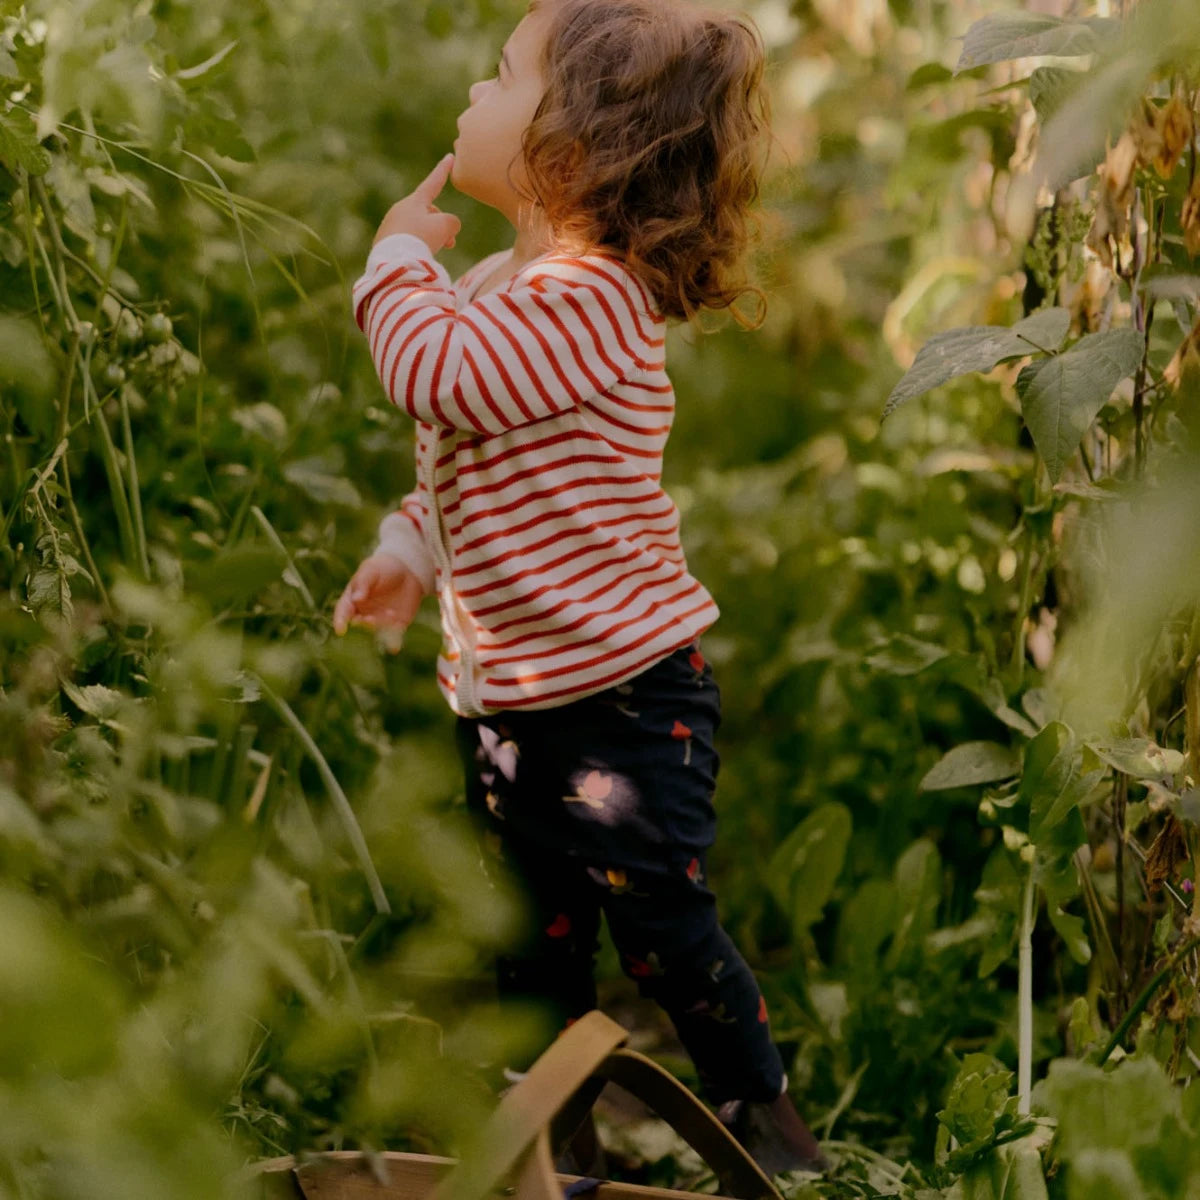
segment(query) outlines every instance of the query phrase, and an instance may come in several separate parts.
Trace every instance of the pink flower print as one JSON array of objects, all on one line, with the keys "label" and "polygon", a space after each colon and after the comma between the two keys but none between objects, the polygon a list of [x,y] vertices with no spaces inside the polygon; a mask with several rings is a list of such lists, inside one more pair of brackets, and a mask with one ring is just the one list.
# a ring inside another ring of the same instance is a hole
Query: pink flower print
[{"label": "pink flower print", "polygon": [[612,793],[613,785],[612,778],[593,769],[577,787],[576,795],[562,797],[564,803],[579,802],[583,803],[594,809],[601,809],[605,807],[604,801]]},{"label": "pink flower print", "polygon": [[660,963],[656,952],[652,951],[647,954],[645,961],[628,954],[624,956],[629,966],[629,974],[639,978],[664,975],[664,971]]},{"label": "pink flower print", "polygon": [[690,764],[692,730],[680,721],[676,720],[671,731],[671,737],[676,740],[683,741],[685,746],[685,752],[683,761],[684,765]]},{"label": "pink flower print", "polygon": [[686,873],[690,881],[698,884],[702,883],[704,877],[699,858],[693,857],[686,868]]},{"label": "pink flower print", "polygon": [[486,803],[489,810],[494,817],[501,820],[505,819],[500,798],[494,793],[490,791],[486,794]]},{"label": "pink flower print", "polygon": [[566,937],[570,932],[572,927],[570,919],[566,913],[558,913],[551,925],[544,930],[548,936],[556,939]]},{"label": "pink flower print", "polygon": [[768,1022],[768,1015],[766,1002],[764,997],[760,993],[760,1001],[757,1018],[759,1022],[764,1024]]}]

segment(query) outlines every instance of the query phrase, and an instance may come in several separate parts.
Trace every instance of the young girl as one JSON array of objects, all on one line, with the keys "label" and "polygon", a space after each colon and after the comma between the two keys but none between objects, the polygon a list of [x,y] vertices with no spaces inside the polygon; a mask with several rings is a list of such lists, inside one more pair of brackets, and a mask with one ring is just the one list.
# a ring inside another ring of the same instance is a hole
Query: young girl
[{"label": "young girl", "polygon": [[[682,0],[534,0],[504,47],[495,77],[473,85],[455,147],[419,187],[389,211],[351,296],[388,397],[417,420],[417,486],[380,525],[379,547],[358,569],[334,609],[338,635],[352,623],[399,632],[411,621],[423,595],[437,593],[444,637],[436,677],[456,719],[469,805],[488,852],[522,881],[534,920],[524,943],[497,960],[501,1001],[541,1004],[558,1031],[598,1003],[593,974],[601,910],[625,972],[666,1010],[695,1064],[704,1096],[767,1171],[828,1166],[789,1098],[784,1068],[755,977],[719,922],[704,863],[714,839],[719,693],[697,639],[719,616],[711,595],[686,569],[676,508],[660,485],[662,454],[673,417],[674,394],[664,363],[664,322],[725,306],[752,287],[738,286],[748,204],[758,195],[754,151],[765,127],[764,56],[752,25],[735,16],[697,11]],[[459,191],[503,212],[517,230],[513,249],[488,256],[453,284],[433,255],[453,242],[461,223],[433,203],[449,177]]]}]

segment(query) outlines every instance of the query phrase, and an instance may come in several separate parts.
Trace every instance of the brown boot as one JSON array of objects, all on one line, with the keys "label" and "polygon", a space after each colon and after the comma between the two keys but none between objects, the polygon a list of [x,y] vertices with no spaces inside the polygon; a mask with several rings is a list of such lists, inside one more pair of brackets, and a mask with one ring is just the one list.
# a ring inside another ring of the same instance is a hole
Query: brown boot
[{"label": "brown boot", "polygon": [[734,1100],[721,1105],[716,1116],[768,1176],[791,1170],[802,1170],[821,1174],[831,1169],[832,1163],[823,1154],[815,1137],[799,1115],[786,1089],[778,1098],[769,1102]]}]

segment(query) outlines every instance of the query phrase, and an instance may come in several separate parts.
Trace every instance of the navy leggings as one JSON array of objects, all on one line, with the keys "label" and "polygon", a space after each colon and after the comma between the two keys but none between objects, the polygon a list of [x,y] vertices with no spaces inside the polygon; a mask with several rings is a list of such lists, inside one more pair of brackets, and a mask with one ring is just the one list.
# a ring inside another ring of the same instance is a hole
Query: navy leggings
[{"label": "navy leggings", "polygon": [[786,1078],[780,1053],[771,1039],[765,1001],[747,964],[719,922],[714,894],[706,884],[705,856],[715,837],[716,815],[712,802],[719,761],[712,738],[720,722],[720,694],[697,643],[681,648],[624,684],[563,706],[533,711],[508,710],[481,718],[457,718],[457,736],[466,776],[468,808],[483,848],[484,870],[509,874],[528,901],[522,938],[496,958],[499,1002],[535,1008],[557,1033],[598,1004],[593,972],[601,909],[624,972],[667,1012],[696,1067],[703,1097],[715,1106],[731,1099],[772,1100],[785,1088]]}]

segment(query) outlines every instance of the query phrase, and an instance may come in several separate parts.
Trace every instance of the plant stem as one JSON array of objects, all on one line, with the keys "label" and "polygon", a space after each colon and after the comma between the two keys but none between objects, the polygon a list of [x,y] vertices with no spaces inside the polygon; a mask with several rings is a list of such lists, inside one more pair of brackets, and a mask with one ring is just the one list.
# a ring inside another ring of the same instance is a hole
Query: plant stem
[{"label": "plant stem", "polygon": [[1035,892],[1034,875],[1036,860],[1030,864],[1023,892],[1019,948],[1018,1009],[1018,1114],[1023,1115],[1029,1114],[1032,1080],[1032,935],[1035,913]]},{"label": "plant stem", "polygon": [[1109,1041],[1098,1059],[1097,1065],[1102,1065],[1121,1041],[1133,1023],[1149,1002],[1154,993],[1175,969],[1184,956],[1200,946],[1200,938],[1194,938],[1175,953],[1173,960],[1163,967],[1150,981],[1139,995],[1113,1033]]},{"label": "plant stem", "polygon": [[1124,927],[1125,921],[1124,884],[1125,811],[1128,792],[1128,776],[1122,772],[1117,772],[1113,797],[1113,820],[1116,843],[1115,861],[1116,869],[1117,932],[1116,940],[1117,962],[1117,1006],[1119,1011],[1123,1009],[1126,1002],[1126,976],[1124,960]]},{"label": "plant stem", "polygon": [[327,789],[365,874],[377,911],[386,914],[391,911],[380,880],[372,862],[366,842],[349,801],[319,748],[303,724],[288,704],[274,692],[260,675],[255,672],[254,677],[268,702],[297,736],[315,764]]}]

